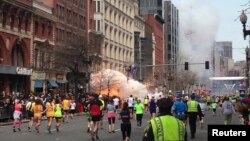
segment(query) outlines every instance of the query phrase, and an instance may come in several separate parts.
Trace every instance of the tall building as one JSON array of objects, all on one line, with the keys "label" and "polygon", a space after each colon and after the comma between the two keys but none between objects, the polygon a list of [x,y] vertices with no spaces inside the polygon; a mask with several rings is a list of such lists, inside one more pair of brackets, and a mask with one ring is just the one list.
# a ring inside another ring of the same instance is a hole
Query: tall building
[{"label": "tall building", "polygon": [[32,75],[31,62],[32,58],[31,54],[32,50],[32,17],[33,13],[32,0],[25,0],[27,1],[19,0],[14,1],[6,0],[1,0],[0,3],[0,63],[0,92],[5,91],[6,94],[9,94],[13,92],[17,92],[30,93],[30,76]]},{"label": "tall building", "polygon": [[145,76],[143,72],[144,72],[145,68],[142,66],[147,64],[144,63],[146,58],[145,56],[145,52],[143,52],[143,48],[145,48],[145,44],[142,43],[145,41],[145,22],[142,16],[139,15],[139,7],[137,2],[135,2],[135,11],[134,32],[134,62],[136,71],[133,72],[134,78],[135,79],[141,81],[143,81]]},{"label": "tall building", "polygon": [[140,12],[141,15],[153,14],[157,14],[161,16],[162,16],[163,12],[162,14],[162,6],[163,6],[162,4],[163,0],[139,0]]},{"label": "tall building", "polygon": [[[155,49],[156,45],[155,36],[154,36],[152,27],[147,23],[145,23],[145,38],[142,39],[142,46],[141,50],[142,54],[141,56],[143,60],[142,61],[142,65],[155,65]],[[141,75],[143,82],[152,86],[153,86],[154,74],[154,68],[156,67],[142,67],[142,71]]]},{"label": "tall building", "polygon": [[232,41],[218,41],[220,42],[216,42],[216,46],[221,48],[222,49],[222,53],[223,57],[227,57],[232,59]]},{"label": "tall building", "polygon": [[[149,15],[144,15],[145,22],[150,26],[151,26],[152,30],[153,37],[152,37],[155,43],[154,49],[153,52],[153,65],[160,65],[164,63],[163,54],[164,54],[163,45],[163,24],[164,22],[161,16],[153,14],[147,14]],[[156,86],[160,85],[164,83],[164,67],[160,67],[161,66],[157,67],[153,67],[153,72],[154,78],[151,78],[155,80],[155,86]]]},{"label": "tall building", "polygon": [[218,41],[220,42],[215,42],[214,47],[214,59],[213,65],[214,63],[214,68],[215,76],[227,76],[229,75],[229,71],[233,69],[234,65],[234,61],[232,57],[232,42],[230,41]]},{"label": "tall building", "polygon": [[[179,14],[178,9],[170,2],[172,1],[164,1],[164,22],[165,20],[164,29],[164,62],[167,64],[172,64],[177,63],[177,59],[179,50]],[[174,65],[173,67],[175,67]]]},{"label": "tall building", "polygon": [[160,16],[153,14],[149,14],[144,16],[145,22],[151,26],[152,28],[156,43],[155,50],[155,65],[163,64],[164,60],[163,59],[163,35],[162,37],[163,33],[163,25],[164,21],[163,20]]},{"label": "tall building", "polygon": [[[179,48],[179,14],[178,9],[174,6],[170,0],[166,1],[162,0],[139,0],[140,10],[140,14],[143,15],[152,14],[156,16],[157,18],[162,20],[164,24],[163,25],[163,30],[162,35],[161,35],[163,39],[161,43],[163,47],[162,54],[163,52],[162,59],[163,60],[162,64],[175,64],[177,63]],[[164,83],[170,83],[166,81],[173,81],[174,77],[173,75],[177,69],[176,70],[176,66],[167,66],[165,67],[160,67],[162,68],[158,71],[162,71],[163,77],[161,77],[166,79]],[[157,52],[157,39],[159,35],[155,35],[156,43],[155,53],[158,53]],[[155,55],[156,59],[160,57],[156,54]],[[153,71],[157,72],[157,69]],[[157,77],[159,77],[158,74]],[[160,68],[159,66],[158,69]]]},{"label": "tall building", "polygon": [[134,3],[137,0],[95,0],[96,4],[96,9],[94,17],[96,24],[96,31],[101,33],[105,36],[103,46],[102,52],[103,60],[103,68],[109,68],[119,70],[121,71],[124,70],[124,66],[134,63],[134,18],[135,16]]}]

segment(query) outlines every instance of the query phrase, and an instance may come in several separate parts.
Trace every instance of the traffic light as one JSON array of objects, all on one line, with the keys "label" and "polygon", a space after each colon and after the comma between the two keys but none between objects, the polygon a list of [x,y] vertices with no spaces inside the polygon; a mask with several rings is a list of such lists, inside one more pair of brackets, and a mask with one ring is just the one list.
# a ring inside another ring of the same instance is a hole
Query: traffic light
[{"label": "traffic light", "polygon": [[190,69],[188,68],[189,66],[188,67],[188,62],[185,62],[184,66],[185,64],[184,69],[186,70]]},{"label": "traffic light", "polygon": [[209,61],[205,61],[205,69],[209,69]]}]

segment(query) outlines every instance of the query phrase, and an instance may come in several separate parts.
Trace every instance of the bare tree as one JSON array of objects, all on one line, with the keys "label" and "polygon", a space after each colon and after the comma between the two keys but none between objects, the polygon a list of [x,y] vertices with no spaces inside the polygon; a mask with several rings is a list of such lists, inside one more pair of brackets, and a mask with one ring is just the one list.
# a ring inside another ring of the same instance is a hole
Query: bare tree
[{"label": "bare tree", "polygon": [[109,97],[112,88],[116,87],[119,88],[121,83],[118,74],[117,74],[110,70],[104,70],[102,71],[97,74],[93,76],[92,77],[92,88],[94,91],[98,91],[98,92],[100,95],[103,90],[107,90],[107,94]]},{"label": "bare tree", "polygon": [[[54,62],[53,64],[55,68],[59,71],[67,72],[67,78],[70,84],[74,84],[75,93],[77,93],[78,87],[78,85],[80,85],[88,83],[90,78],[90,73],[89,69],[92,64],[92,60],[96,60],[96,58],[100,58],[101,54],[101,43],[103,40],[103,36],[98,34],[92,33],[88,40],[86,37],[79,36],[75,36],[75,37],[70,39],[65,46],[61,46],[57,48],[54,52]],[[101,62],[100,60],[99,63]]]},{"label": "bare tree", "polygon": [[197,82],[198,80],[197,76],[194,72],[190,71],[181,70],[177,72],[176,77],[175,83],[176,85],[176,89],[181,90],[188,90],[190,89],[190,85],[191,86]]}]

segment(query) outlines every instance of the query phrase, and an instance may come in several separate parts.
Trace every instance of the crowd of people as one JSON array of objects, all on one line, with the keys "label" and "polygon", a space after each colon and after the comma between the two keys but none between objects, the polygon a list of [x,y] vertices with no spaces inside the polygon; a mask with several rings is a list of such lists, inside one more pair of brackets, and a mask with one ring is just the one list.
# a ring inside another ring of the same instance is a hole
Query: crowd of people
[{"label": "crowd of people", "polygon": [[[190,130],[190,139],[196,138],[195,137],[197,126],[197,120],[199,120],[200,128],[204,128],[205,111],[212,109],[214,118],[218,114],[218,106],[224,117],[224,124],[227,125],[231,124],[233,114],[239,113],[243,120],[243,124],[248,125],[250,124],[249,119],[250,95],[244,97],[230,96],[220,96],[200,95],[193,93],[194,94],[184,96],[180,92],[176,92],[176,94],[163,97],[155,98],[153,95],[149,100],[148,96],[143,99],[138,98],[131,95],[127,98],[122,100],[118,97],[108,97],[96,94],[96,93],[87,94],[79,99],[76,98],[69,94],[63,95],[64,96],[52,95],[30,96],[29,99],[24,102],[24,100],[17,97],[13,100],[14,105],[13,116],[13,132],[21,131],[22,121],[24,116],[29,120],[28,131],[32,131],[33,124],[37,133],[39,133],[39,128],[41,124],[41,119],[46,116],[47,122],[47,127],[48,133],[51,133],[51,127],[55,118],[56,131],[59,132],[62,122],[68,122],[69,118],[73,118],[76,111],[82,113],[84,110],[87,123],[86,131],[90,134],[93,141],[100,139],[98,131],[103,128],[103,119],[105,115],[108,120],[108,133],[115,133],[116,119],[121,120],[120,127],[123,141],[128,141],[130,138],[132,129],[131,120],[135,119],[137,128],[142,128],[142,121],[144,113],[149,112],[150,114],[150,120],[149,125],[144,129],[143,141],[170,140],[177,140],[182,141],[187,140],[188,134],[186,128],[188,123]],[[77,108],[80,100],[83,108]]]}]

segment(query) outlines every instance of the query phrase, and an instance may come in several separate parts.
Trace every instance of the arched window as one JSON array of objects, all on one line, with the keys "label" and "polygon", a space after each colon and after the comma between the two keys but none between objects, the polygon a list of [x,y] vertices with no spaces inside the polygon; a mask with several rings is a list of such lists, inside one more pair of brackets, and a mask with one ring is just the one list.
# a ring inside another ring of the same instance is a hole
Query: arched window
[{"label": "arched window", "polygon": [[24,66],[24,59],[23,52],[21,46],[21,41],[17,41],[17,42],[12,51],[11,58],[11,65],[16,66]]}]

